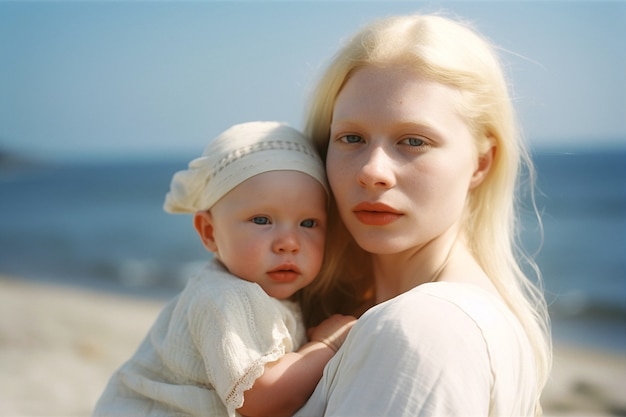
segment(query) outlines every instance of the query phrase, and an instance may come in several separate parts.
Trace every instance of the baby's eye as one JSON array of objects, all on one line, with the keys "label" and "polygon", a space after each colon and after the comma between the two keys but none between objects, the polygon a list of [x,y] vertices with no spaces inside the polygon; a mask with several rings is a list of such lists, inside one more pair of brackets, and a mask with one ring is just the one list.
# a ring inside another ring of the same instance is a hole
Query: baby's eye
[{"label": "baby's eye", "polygon": [[349,134],[341,137],[340,138],[341,141],[345,143],[358,143],[362,141],[362,137],[353,134]]},{"label": "baby's eye", "polygon": [[307,228],[311,228],[315,227],[317,223],[315,220],[311,219],[308,219],[303,221],[299,224],[303,227]]},{"label": "baby's eye", "polygon": [[253,223],[261,225],[265,225],[270,223],[270,221],[267,217],[261,216],[256,216],[258,217],[253,217],[251,220]]}]

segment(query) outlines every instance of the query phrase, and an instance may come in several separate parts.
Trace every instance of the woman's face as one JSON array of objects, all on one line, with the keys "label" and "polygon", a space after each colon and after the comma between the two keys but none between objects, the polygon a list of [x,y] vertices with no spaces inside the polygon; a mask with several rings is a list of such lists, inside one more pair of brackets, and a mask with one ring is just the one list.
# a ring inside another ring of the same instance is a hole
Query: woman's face
[{"label": "woman's face", "polygon": [[418,77],[408,69],[387,69],[364,67],[353,74],[337,97],[333,113],[327,159],[328,178],[340,213],[347,228],[362,248],[374,254],[390,254],[417,249],[445,234],[454,233],[463,213],[469,190],[481,181],[486,170],[479,166],[473,138],[466,124],[455,106],[461,95],[453,88]]}]

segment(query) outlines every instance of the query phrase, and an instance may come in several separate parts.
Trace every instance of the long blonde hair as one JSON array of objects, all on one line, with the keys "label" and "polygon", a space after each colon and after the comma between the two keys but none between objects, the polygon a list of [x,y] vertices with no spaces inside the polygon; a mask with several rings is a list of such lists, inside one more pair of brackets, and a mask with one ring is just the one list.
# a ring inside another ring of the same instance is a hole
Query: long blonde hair
[{"label": "long blonde hair", "polygon": [[[517,126],[505,76],[494,48],[467,24],[436,15],[415,15],[383,19],[366,26],[335,56],[314,90],[305,131],[314,141],[323,158],[326,153],[334,104],[342,87],[355,71],[365,66],[392,67],[402,66],[414,70],[417,75],[458,89],[462,96],[459,111],[466,119],[475,139],[477,152],[482,153],[491,144],[495,144],[496,150],[490,171],[484,181],[470,193],[468,203],[468,214],[464,232],[470,249],[509,307],[523,325],[535,353],[537,381],[537,404],[551,367],[551,343],[549,319],[539,273],[533,261],[524,256],[518,242],[519,219],[518,214],[519,196],[517,192],[522,168],[533,174],[533,166]],[[323,305],[325,315],[366,301],[373,289],[368,257],[355,243],[342,226],[333,207],[324,269],[320,278],[305,294],[305,313],[311,313],[317,303]],[[536,279],[530,280],[520,267],[521,256],[537,273]]]}]

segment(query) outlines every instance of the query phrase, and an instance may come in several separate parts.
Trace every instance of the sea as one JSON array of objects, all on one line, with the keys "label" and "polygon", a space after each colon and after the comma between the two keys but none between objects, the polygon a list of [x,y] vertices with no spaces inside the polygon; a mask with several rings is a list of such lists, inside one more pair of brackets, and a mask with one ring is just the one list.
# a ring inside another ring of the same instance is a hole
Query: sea
[{"label": "sea", "polygon": [[[0,164],[0,274],[27,280],[62,284],[140,297],[170,298],[184,286],[186,279],[210,257],[197,238],[190,215],[166,214],[161,207],[173,173],[186,167],[187,160],[76,164]],[[541,227],[526,200],[522,223],[521,241],[526,251],[534,257],[541,271],[552,320],[555,344],[561,342],[605,349],[626,355],[626,148],[601,151],[538,151],[533,156],[538,176],[536,200],[542,221]]]}]

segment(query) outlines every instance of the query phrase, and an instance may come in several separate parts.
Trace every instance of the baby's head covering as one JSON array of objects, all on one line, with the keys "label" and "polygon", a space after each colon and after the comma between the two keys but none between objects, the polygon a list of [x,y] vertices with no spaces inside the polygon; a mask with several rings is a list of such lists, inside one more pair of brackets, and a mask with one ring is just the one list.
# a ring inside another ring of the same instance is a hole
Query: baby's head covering
[{"label": "baby's head covering", "polygon": [[244,181],[254,176],[268,171],[289,170],[305,173],[317,180],[324,188],[328,192],[324,166],[311,141],[296,130],[283,123],[266,121],[242,123],[231,127],[209,143],[202,156],[189,162],[188,169],[174,173],[169,191],[165,197],[164,210],[171,213],[192,213],[209,209],[228,192]]}]

